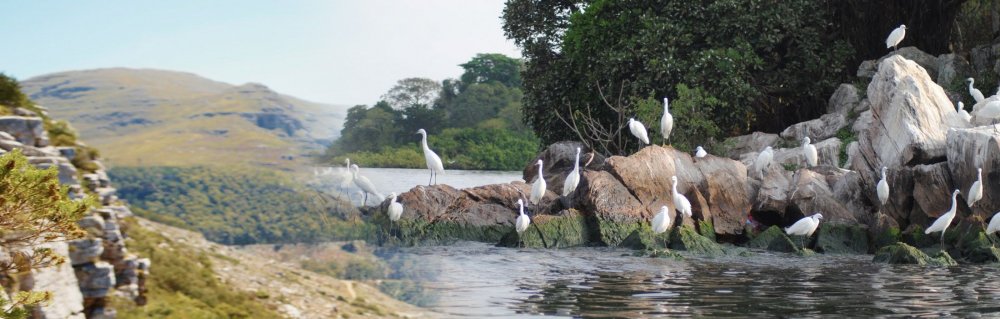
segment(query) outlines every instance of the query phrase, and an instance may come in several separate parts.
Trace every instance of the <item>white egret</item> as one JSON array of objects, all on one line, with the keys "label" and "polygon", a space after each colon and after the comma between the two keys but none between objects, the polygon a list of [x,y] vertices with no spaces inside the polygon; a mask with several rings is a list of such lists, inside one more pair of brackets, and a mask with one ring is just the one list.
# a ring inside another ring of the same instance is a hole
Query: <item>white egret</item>
[{"label": "white egret", "polygon": [[768,146],[759,154],[753,164],[753,172],[760,172],[761,179],[763,179],[763,170],[769,166],[771,161],[773,157],[773,150],[771,146]]},{"label": "white egret", "polygon": [[995,125],[997,120],[1000,119],[1000,100],[995,100],[987,103],[983,106],[977,110],[973,110],[977,118],[985,118],[991,120],[996,132],[997,129]]},{"label": "white egret", "polygon": [[811,144],[811,141],[809,137],[804,137],[802,146],[804,154],[806,161],[807,167],[814,167],[818,165],[818,154],[817,150],[815,146]]},{"label": "white egret", "polygon": [[377,191],[373,183],[369,179],[364,176],[359,175],[360,169],[358,165],[352,164],[351,168],[353,172],[353,181],[358,188],[364,193],[364,200],[362,206],[367,205],[367,200],[368,194],[372,194],[373,196],[377,196]]},{"label": "white egret", "polygon": [[702,158],[706,156],[708,154],[702,146],[697,146],[695,152],[695,157],[698,158]]},{"label": "white egret", "polygon": [[650,144],[647,132],[645,127],[642,123],[638,121],[633,118],[630,118],[628,124],[631,134],[636,137],[646,145]]},{"label": "white egret", "polygon": [[[819,226],[819,222],[823,217],[821,213],[817,213],[811,216],[802,218],[789,227],[785,228],[786,234],[790,235],[803,236],[807,239],[812,236],[812,235]],[[805,248],[805,243],[800,243],[801,248]]]},{"label": "white egret", "polygon": [[941,244],[943,248],[943,239],[946,230],[952,221],[955,216],[956,212],[957,204],[957,197],[960,192],[960,189],[955,189],[953,192],[951,208],[946,212],[935,220],[930,227],[925,230],[925,234],[929,234],[933,232],[941,231]]},{"label": "white egret", "polygon": [[998,231],[1000,231],[1000,212],[998,212],[992,217],[986,229],[986,234],[989,235],[994,233]]},{"label": "white egret", "polygon": [[[403,212],[403,207],[401,203],[397,202],[397,193],[393,192],[389,194],[391,199],[387,210],[387,214],[389,218],[392,223],[396,223],[400,219]],[[391,224],[390,226],[390,235],[391,233]]]},{"label": "white egret", "polygon": [[682,194],[677,191],[677,179],[676,175],[671,177],[672,183],[672,189],[673,201],[675,209],[687,216],[690,217],[692,216],[692,209],[690,201]]},{"label": "white egret", "polygon": [[545,193],[547,185],[543,175],[543,162],[540,158],[537,162],[538,168],[538,176],[533,184],[532,189],[529,200],[533,205],[538,205]]},{"label": "white egret", "polygon": [[985,97],[982,92],[974,87],[974,78],[969,77],[971,78],[967,78],[969,92],[972,97],[973,97],[975,102],[978,103],[982,102],[985,98]]},{"label": "white egret", "polygon": [[562,196],[567,197],[576,189],[579,183],[580,179],[580,160],[581,148],[577,147],[573,170],[569,172],[565,179],[564,184],[562,190]]},{"label": "white egret", "polygon": [[419,129],[416,133],[422,135],[421,144],[428,169],[431,171],[431,180],[429,180],[428,186],[430,186],[433,179],[433,183],[436,184],[436,178],[437,174],[444,172],[443,164],[439,156],[429,148],[427,141],[427,132],[423,129]]},{"label": "white egret", "polygon": [[902,41],[905,35],[906,26],[902,24],[892,31],[889,35],[886,40],[886,47],[887,49],[891,47],[895,50],[897,45]]},{"label": "white egret", "polygon": [[887,167],[883,166],[881,173],[881,180],[877,183],[877,187],[876,189],[878,198],[881,204],[880,208],[885,205],[888,199],[889,195],[889,186],[887,182],[887,174],[886,176]]},{"label": "white egret", "polygon": [[661,118],[660,129],[662,135],[664,139],[664,145],[669,138],[669,137],[673,128],[674,121],[672,115],[669,111],[669,99],[666,97],[664,97],[663,102],[663,114]]},{"label": "white egret", "polygon": [[982,168],[977,168],[977,179],[972,185],[969,190],[967,199],[967,203],[970,208],[978,201],[983,197],[982,172]]},{"label": "white egret", "polygon": [[347,192],[353,183],[353,174],[351,170],[351,166],[350,159],[346,157],[345,162],[345,167],[341,168],[339,167],[334,171],[331,174],[334,184],[340,188],[341,192],[350,195]]},{"label": "white egret", "polygon": [[388,216],[391,222],[395,222],[400,219],[403,212],[403,208],[402,204],[397,201],[397,195],[394,191],[390,195],[391,200],[388,209]]},{"label": "white egret", "polygon": [[[654,218],[651,225],[653,230],[654,234],[661,234],[667,231],[670,227],[671,223],[671,219],[669,215],[669,208],[665,205],[661,207],[661,208],[658,214]],[[666,244],[663,245],[666,246]]]},{"label": "white egret", "polygon": [[519,206],[519,215],[516,220],[515,227],[516,232],[520,235],[522,233],[527,229],[530,224],[530,217],[524,213],[524,209],[523,200],[518,199],[517,203]]},{"label": "white egret", "polygon": [[964,103],[960,101],[957,104],[957,110],[959,117],[965,121],[966,122],[971,122],[971,116],[964,108]]}]

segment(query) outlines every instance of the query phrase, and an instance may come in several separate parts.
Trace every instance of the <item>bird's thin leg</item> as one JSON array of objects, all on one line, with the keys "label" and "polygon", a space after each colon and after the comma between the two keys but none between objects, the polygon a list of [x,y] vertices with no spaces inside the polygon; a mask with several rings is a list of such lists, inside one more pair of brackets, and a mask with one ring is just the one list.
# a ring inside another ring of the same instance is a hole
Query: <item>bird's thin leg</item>
[{"label": "bird's thin leg", "polygon": [[428,182],[428,186],[429,186],[433,185],[431,184],[433,180],[434,172],[432,171]]},{"label": "bird's thin leg", "polygon": [[364,199],[362,205],[363,206],[367,206],[367,197],[368,193],[366,192],[364,192]]},{"label": "bird's thin leg", "polygon": [[944,244],[943,240],[945,233],[946,229],[944,230],[942,230],[942,234],[940,238],[940,241],[941,249],[944,250]]}]

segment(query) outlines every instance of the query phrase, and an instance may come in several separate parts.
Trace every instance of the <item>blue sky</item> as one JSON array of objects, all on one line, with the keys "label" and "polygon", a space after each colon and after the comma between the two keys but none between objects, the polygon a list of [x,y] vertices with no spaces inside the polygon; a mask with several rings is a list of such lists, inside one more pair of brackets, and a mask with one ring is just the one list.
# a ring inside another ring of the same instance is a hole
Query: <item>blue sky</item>
[{"label": "blue sky", "polygon": [[17,1],[0,4],[0,24],[5,32],[3,44],[0,48],[0,71],[21,79],[52,72],[109,67],[153,68],[191,72],[212,79],[236,84],[260,82],[280,92],[313,101],[336,104],[372,104],[399,79],[407,77],[426,77],[438,80],[461,75],[460,65],[479,52],[495,52],[519,57],[519,52],[513,43],[505,39],[501,27],[503,0],[452,0],[276,1],[67,1]]}]

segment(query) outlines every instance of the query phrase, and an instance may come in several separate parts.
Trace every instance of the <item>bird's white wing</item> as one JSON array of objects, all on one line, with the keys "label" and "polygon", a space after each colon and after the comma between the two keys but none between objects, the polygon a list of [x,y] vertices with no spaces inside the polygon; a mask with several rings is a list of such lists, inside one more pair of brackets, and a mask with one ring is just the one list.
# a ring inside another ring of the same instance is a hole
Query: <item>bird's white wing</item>
[{"label": "bird's white wing", "polygon": [[991,219],[986,231],[987,234],[991,234],[995,232],[1000,231],[1000,213],[996,213]]},{"label": "bird's white wing", "polygon": [[887,182],[885,179],[881,179],[883,180],[880,180],[877,186],[877,194],[881,203],[884,205],[888,198],[889,194],[889,187]]},{"label": "bird's white wing", "polygon": [[808,231],[810,227],[810,223],[812,222],[812,217],[806,217],[801,219],[796,222],[791,226],[786,229],[786,234],[791,235],[805,235]]},{"label": "bird's white wing", "polygon": [[929,234],[933,232],[938,232],[944,230],[951,222],[953,215],[951,214],[944,214],[936,219],[932,225],[925,230],[925,234]]},{"label": "bird's white wing", "polygon": [[578,185],[580,178],[579,171],[573,169],[567,176],[563,186],[562,192],[562,196],[568,196],[575,190]]},{"label": "bird's white wing", "polygon": [[676,193],[674,195],[674,200],[675,208],[682,213],[687,216],[692,216],[691,205],[690,201],[682,194]]},{"label": "bird's white wing", "polygon": [[669,228],[670,222],[670,218],[667,212],[662,211],[656,215],[653,220],[652,224],[654,233],[658,234],[665,232]]},{"label": "bird's white wing", "polygon": [[516,220],[516,230],[519,234],[525,231],[528,227],[530,223],[530,219],[531,218],[526,215],[519,215],[519,216]]}]

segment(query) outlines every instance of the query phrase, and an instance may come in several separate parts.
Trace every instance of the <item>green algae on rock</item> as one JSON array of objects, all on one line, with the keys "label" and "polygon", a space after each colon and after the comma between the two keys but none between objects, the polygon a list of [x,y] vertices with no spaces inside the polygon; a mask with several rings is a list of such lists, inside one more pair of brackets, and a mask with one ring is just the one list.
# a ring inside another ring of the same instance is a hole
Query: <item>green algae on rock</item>
[{"label": "green algae on rock", "polygon": [[953,266],[958,264],[946,251],[938,251],[931,256],[916,248],[905,243],[900,242],[895,244],[884,247],[877,251],[873,259],[874,262],[894,264],[938,265],[941,266]]}]

